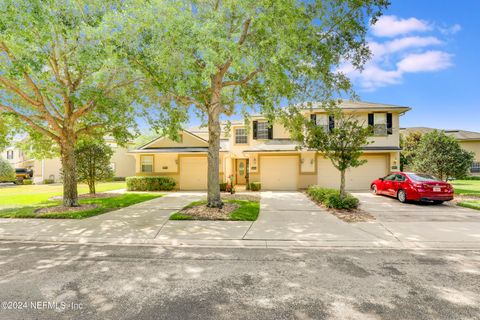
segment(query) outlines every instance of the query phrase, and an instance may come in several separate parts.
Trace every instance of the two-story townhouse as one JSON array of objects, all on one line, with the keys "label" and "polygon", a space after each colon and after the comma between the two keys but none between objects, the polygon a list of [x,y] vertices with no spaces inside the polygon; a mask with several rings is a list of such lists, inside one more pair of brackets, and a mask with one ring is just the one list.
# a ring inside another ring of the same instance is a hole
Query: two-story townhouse
[{"label": "two-story townhouse", "polygon": [[[340,180],[339,173],[323,155],[313,150],[300,149],[298,143],[292,140],[288,131],[278,123],[270,124],[263,116],[252,116],[247,126],[243,121],[232,121],[228,131],[222,131],[219,170],[221,181],[227,181],[231,175],[238,186],[250,182],[261,182],[263,190],[297,190],[316,184],[327,187],[338,187]],[[208,133],[206,129],[183,130],[180,134],[180,141],[173,141],[166,137],[160,137],[131,152],[136,157],[136,175],[162,175],[174,177],[180,190],[205,190],[207,185],[207,167]],[[344,112],[354,114],[365,126],[370,125],[374,127],[375,135],[371,139],[371,143],[364,147],[363,158],[369,161],[361,167],[352,169],[347,174],[347,188],[351,190],[360,189],[368,189],[370,184],[374,179],[385,175],[392,170],[398,170],[400,158],[399,117],[411,108],[407,107],[372,103],[344,101],[341,106]],[[330,119],[324,109],[315,107],[305,112],[305,116],[311,119],[328,130],[330,126],[334,126],[334,119]]]},{"label": "two-story townhouse", "polygon": [[[9,161],[14,168],[25,168],[33,171],[33,180],[35,184],[42,183],[47,179],[57,182],[61,182],[61,170],[62,166],[60,158],[56,157],[49,159],[43,159],[27,158],[21,149],[14,147],[8,147],[2,152],[2,156]],[[121,147],[116,144],[114,140],[110,138],[106,138],[105,141],[113,149],[113,154],[110,160],[110,164],[114,172],[115,177],[127,177],[135,174],[135,158],[127,152],[135,147],[133,142],[129,142],[126,147]]]}]

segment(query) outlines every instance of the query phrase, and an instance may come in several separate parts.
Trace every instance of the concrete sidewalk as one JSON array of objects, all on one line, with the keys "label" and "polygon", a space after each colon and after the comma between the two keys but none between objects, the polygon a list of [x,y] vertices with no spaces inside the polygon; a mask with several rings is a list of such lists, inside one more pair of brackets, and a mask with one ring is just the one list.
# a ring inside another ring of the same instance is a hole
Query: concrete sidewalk
[{"label": "concrete sidewalk", "polygon": [[[455,222],[400,222],[383,221],[380,216],[376,221],[365,223],[345,223],[312,202],[301,192],[261,192],[261,211],[257,221],[169,221],[169,216],[191,202],[205,198],[205,192],[174,192],[153,200],[94,217],[81,220],[15,219],[0,219],[0,240],[45,241],[87,243],[184,245],[185,246],[294,247],[337,247],[386,248],[480,248],[480,224],[471,221]],[[371,199],[364,195],[359,195],[364,209],[372,209],[375,215],[375,208],[382,205],[382,198]],[[385,203],[383,207],[392,211],[396,203]],[[463,212],[464,217],[472,217],[479,212]],[[371,205],[376,201],[381,201],[376,205]]]}]

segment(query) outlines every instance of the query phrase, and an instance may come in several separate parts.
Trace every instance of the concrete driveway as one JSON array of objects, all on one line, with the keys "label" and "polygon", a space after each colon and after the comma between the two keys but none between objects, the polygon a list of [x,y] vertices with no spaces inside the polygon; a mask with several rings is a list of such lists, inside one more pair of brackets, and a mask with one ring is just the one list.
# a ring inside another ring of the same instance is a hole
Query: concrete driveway
[{"label": "concrete driveway", "polygon": [[363,230],[379,236],[385,235],[385,233],[378,233],[380,225],[399,241],[406,245],[413,245],[419,247],[480,247],[480,211],[456,206],[452,204],[435,205],[431,204],[409,203],[404,204],[393,198],[382,196],[376,196],[366,192],[353,194],[360,199],[360,208],[376,216],[376,221],[369,223],[357,223],[356,225]]}]

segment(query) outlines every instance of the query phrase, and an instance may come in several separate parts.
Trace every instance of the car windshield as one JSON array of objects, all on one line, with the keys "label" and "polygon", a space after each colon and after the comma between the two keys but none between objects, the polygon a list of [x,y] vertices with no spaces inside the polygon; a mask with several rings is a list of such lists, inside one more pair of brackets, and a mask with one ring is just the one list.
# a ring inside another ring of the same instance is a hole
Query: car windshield
[{"label": "car windshield", "polygon": [[409,173],[411,174],[407,174],[410,178],[416,181],[422,182],[426,182],[439,181],[439,179],[438,179],[433,176],[426,174],[417,174]]}]

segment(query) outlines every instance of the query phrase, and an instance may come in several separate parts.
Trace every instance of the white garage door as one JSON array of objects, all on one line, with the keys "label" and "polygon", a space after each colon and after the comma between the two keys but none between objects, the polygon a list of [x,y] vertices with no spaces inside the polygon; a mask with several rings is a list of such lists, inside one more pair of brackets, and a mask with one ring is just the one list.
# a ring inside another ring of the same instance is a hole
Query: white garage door
[{"label": "white garage door", "polygon": [[179,188],[182,190],[203,190],[207,189],[207,176],[208,168],[207,157],[180,157],[180,169]]},{"label": "white garage door", "polygon": [[[385,176],[388,172],[389,155],[366,155],[361,157],[361,159],[366,159],[368,162],[359,167],[347,170],[346,175],[346,188],[350,190],[360,190],[369,189],[371,182],[377,178]],[[317,184],[324,187],[333,188],[338,188],[340,185],[340,172],[332,165],[330,160],[319,156],[318,159],[318,167],[317,171],[318,173]]]},{"label": "white garage door", "polygon": [[261,157],[260,164],[261,165],[260,170],[261,172],[260,177],[263,190],[297,190],[298,186],[298,157],[294,156],[265,156]]}]

